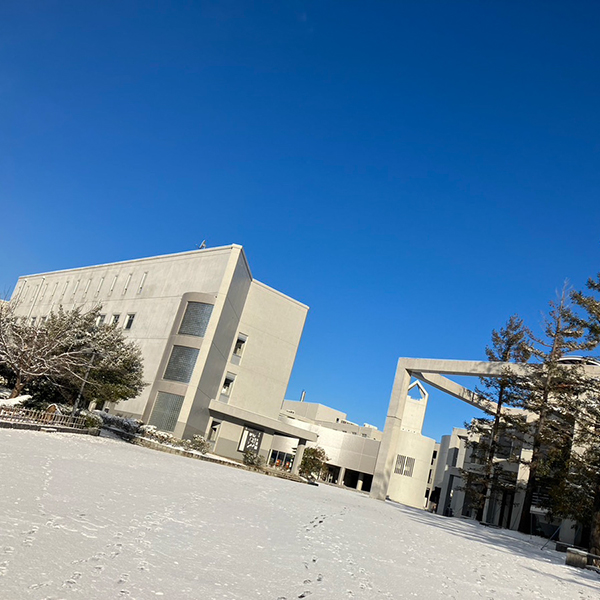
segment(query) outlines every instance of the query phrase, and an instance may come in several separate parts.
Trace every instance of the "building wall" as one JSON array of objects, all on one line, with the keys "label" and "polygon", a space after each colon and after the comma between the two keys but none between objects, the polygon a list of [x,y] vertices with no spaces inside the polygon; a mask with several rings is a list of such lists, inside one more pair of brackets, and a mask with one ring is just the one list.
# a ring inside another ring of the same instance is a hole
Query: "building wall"
[{"label": "building wall", "polygon": [[[16,308],[16,315],[29,318],[45,316],[63,306],[67,311],[79,305],[86,311],[100,304],[108,322],[114,314],[120,314],[121,325],[128,313],[135,314],[132,330],[126,332],[127,337],[138,344],[144,359],[144,380],[151,383],[162,375],[159,369],[183,295],[187,292],[201,292],[216,299],[221,286],[233,247],[226,247],[115,263],[20,277],[11,299]],[[148,386],[139,396],[119,405],[120,412],[138,417],[142,415],[153,387]]]},{"label": "building wall", "polygon": [[316,422],[318,421],[322,422],[333,423],[343,421],[347,419],[347,414],[340,411],[318,403],[284,400],[283,407],[283,411],[292,411],[295,416],[306,418]]},{"label": "building wall", "polygon": [[414,459],[414,464],[411,469],[405,461],[397,461],[397,467],[392,473],[388,490],[389,498],[401,503],[418,508],[424,508],[426,503],[425,495],[435,441],[420,435],[408,432],[402,432],[396,450],[397,456]]},{"label": "building wall", "polygon": [[252,281],[239,325],[239,333],[248,336],[238,365],[231,360],[236,335],[228,350],[229,363],[227,367],[228,371],[236,376],[229,400],[230,404],[274,419],[278,418],[296,356],[297,351],[308,311],[308,307],[257,281]]},{"label": "building wall", "polygon": [[[292,369],[307,313],[308,307],[253,279],[241,245],[224,247],[22,277],[18,281],[12,299],[17,315],[25,319],[40,318],[61,307],[67,310],[79,305],[85,311],[100,304],[109,324],[112,314],[121,314],[119,325],[124,326],[127,313],[135,315],[132,329],[124,331],[127,337],[139,345],[144,361],[144,379],[149,384],[138,397],[118,404],[115,413],[148,419],[152,416],[158,392],[182,395],[183,402],[173,433],[180,438],[206,433],[211,418],[209,403],[216,400],[244,409],[252,425],[252,415],[267,416],[276,422]],[[198,354],[188,383],[166,380],[164,376],[174,345],[197,349]],[[203,337],[179,334],[179,330],[188,302],[200,302],[214,306]],[[215,448],[222,448],[225,455],[242,458],[237,449],[245,423],[224,418]],[[261,452],[267,455],[273,431],[263,434]],[[222,394],[223,384],[228,375],[236,378],[228,396]],[[240,334],[246,341],[241,358],[233,353]]]}]

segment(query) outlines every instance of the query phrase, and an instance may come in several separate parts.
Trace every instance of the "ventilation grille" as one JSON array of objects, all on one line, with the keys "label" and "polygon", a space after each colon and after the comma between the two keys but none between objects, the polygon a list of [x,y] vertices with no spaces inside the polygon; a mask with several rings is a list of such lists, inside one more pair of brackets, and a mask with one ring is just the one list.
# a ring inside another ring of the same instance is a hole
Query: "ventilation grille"
[{"label": "ventilation grille", "polygon": [[413,475],[415,463],[415,458],[409,457],[402,455],[397,455],[396,463],[394,472],[397,474],[409,477],[412,477]]}]

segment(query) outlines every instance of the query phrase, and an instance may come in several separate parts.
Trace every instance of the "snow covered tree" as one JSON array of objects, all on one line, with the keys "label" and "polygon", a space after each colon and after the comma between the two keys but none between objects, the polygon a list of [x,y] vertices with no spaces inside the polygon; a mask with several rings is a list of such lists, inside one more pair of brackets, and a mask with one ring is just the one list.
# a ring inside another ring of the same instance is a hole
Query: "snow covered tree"
[{"label": "snow covered tree", "polygon": [[12,387],[11,397],[15,397],[27,390],[46,400],[73,403],[83,388],[86,400],[109,401],[115,402],[136,396],[144,387],[141,353],[135,344],[126,340],[121,328],[97,324],[101,306],[85,312],[78,308],[68,311],[61,309],[48,315],[45,321],[34,325],[25,324],[17,318],[10,305],[1,305],[0,310],[0,363],[5,378]]}]

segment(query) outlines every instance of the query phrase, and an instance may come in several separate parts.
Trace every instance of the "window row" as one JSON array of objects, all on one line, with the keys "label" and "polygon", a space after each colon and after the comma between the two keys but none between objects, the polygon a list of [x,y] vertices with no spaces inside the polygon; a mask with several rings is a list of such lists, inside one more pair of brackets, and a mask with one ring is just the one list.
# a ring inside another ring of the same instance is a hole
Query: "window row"
[{"label": "window row", "polygon": [[[66,302],[75,297],[81,289],[83,299],[93,292],[93,297],[98,297],[108,284],[106,275],[97,279],[97,286],[92,277],[64,281],[52,281],[46,282],[44,278],[40,283],[29,284],[25,279],[14,300],[18,302],[27,302],[32,304],[38,301],[52,301],[56,299]],[[129,273],[124,277],[118,274],[108,278],[110,285],[107,296],[111,296],[119,284],[119,277],[125,282],[121,292],[124,296],[131,287],[133,282],[137,286],[135,294],[141,294],[146,282],[148,272],[144,272],[138,280],[134,282],[134,273]]]},{"label": "window row", "polygon": [[[124,320],[124,329],[128,330],[132,329],[135,317],[135,313],[127,313]],[[121,321],[121,313],[113,313],[110,318],[109,325],[117,326]],[[99,314],[97,324],[100,325],[108,324],[107,321],[107,314]]]},{"label": "window row", "polygon": [[[30,324],[28,325],[35,326],[36,324],[43,325],[47,320],[48,316],[40,316],[39,319],[36,315],[31,317],[18,317],[17,322],[23,325]],[[129,330],[132,328],[135,317],[135,313],[127,313],[124,322],[124,329]],[[119,324],[121,317],[121,313],[115,313],[111,315],[110,324],[115,326]],[[101,325],[108,324],[106,320],[108,315],[104,314],[99,314],[97,321],[97,325]]]}]

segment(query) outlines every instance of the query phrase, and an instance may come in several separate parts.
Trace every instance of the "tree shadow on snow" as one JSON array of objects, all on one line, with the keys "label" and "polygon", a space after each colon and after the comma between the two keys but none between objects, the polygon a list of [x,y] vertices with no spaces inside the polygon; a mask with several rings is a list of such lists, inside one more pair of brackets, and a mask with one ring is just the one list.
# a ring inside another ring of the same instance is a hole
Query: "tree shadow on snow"
[{"label": "tree shadow on snow", "polygon": [[530,536],[515,531],[484,526],[476,521],[453,517],[446,517],[410,507],[388,500],[386,504],[400,511],[407,517],[415,522],[440,529],[453,535],[484,545],[493,550],[565,567],[564,577],[556,576],[544,571],[538,571],[532,567],[526,567],[527,569],[556,579],[562,582],[569,579],[597,591],[600,578],[596,573],[565,565],[566,554],[558,552],[554,549],[554,542],[549,542],[545,549],[541,549],[548,540],[537,536]]}]

